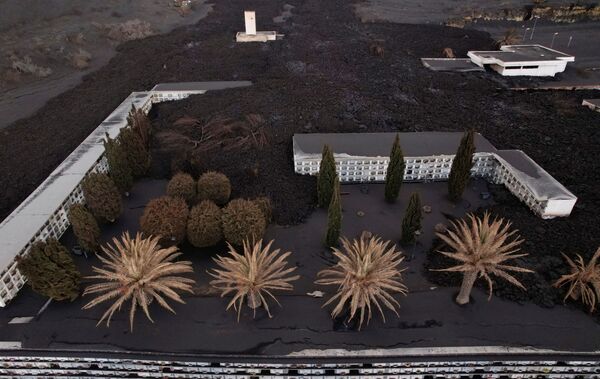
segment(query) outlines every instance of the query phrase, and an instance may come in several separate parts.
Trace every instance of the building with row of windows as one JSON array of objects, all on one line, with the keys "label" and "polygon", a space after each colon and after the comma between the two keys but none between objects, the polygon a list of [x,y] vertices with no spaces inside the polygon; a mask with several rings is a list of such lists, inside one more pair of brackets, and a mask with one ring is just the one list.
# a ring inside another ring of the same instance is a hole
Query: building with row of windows
[{"label": "building with row of windows", "polygon": [[[575,196],[520,150],[497,150],[485,137],[475,133],[475,151],[473,158],[472,176],[484,178],[493,183],[503,184],[516,196],[525,203],[537,214],[544,218],[564,217],[569,215],[577,199]],[[312,134],[297,134],[293,136],[294,169],[297,174],[318,175],[323,146],[328,145],[332,148],[340,181],[346,183],[384,182],[391,149],[396,133],[316,133]],[[404,182],[422,182],[447,180],[449,175],[453,160],[463,134],[459,132],[417,132],[413,133],[398,133],[405,160]]]}]

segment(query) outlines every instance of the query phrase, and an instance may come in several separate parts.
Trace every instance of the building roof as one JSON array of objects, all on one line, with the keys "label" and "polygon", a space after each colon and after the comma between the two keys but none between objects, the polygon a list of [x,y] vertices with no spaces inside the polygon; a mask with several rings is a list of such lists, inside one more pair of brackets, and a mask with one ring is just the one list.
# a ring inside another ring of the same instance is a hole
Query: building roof
[{"label": "building roof", "polygon": [[557,51],[541,45],[505,45],[500,48],[500,51],[469,51],[468,56],[475,56],[481,59],[488,60],[494,60],[506,63],[533,62],[554,61],[559,60],[574,61],[574,56]]},{"label": "building roof", "polygon": [[[375,157],[389,156],[396,134],[400,135],[400,142],[404,156],[409,157],[440,155],[454,155],[464,134],[460,132],[418,132],[392,133],[323,133],[297,134],[293,135],[294,155],[320,155],[325,144],[329,145],[335,154],[346,154],[354,156]],[[475,133],[476,152],[496,152],[495,147],[479,133]]]},{"label": "building roof", "polygon": [[521,150],[498,150],[495,155],[499,161],[509,167],[520,183],[529,188],[536,198],[541,201],[549,199],[558,200],[568,200],[577,199],[574,195],[533,160]]},{"label": "building roof", "polygon": [[187,82],[165,83],[160,83],[154,86],[151,91],[164,91],[168,92],[175,91],[203,91],[227,89],[229,88],[246,87],[252,85],[252,82],[248,81],[211,81],[207,82]]},{"label": "building roof", "polygon": [[475,71],[484,71],[484,68],[480,67],[475,64],[468,58],[421,58],[423,65],[431,70],[436,71],[468,72]]},{"label": "building roof", "polygon": [[582,103],[582,105],[584,105],[588,106],[592,108],[600,108],[600,99],[584,99]]}]

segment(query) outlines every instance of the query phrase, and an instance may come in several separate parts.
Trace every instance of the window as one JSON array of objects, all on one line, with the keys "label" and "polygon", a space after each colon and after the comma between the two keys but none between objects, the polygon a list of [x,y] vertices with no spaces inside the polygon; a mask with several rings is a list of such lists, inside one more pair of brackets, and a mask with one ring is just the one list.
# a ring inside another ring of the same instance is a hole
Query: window
[{"label": "window", "polygon": [[521,68],[526,69],[537,69],[540,67],[538,66],[524,66]]}]

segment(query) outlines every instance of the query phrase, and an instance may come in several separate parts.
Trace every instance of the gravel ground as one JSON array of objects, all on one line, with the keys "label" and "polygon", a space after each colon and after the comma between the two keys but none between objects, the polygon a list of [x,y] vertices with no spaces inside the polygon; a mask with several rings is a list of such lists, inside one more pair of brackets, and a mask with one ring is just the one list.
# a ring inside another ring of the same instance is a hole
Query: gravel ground
[{"label": "gravel ground", "polygon": [[[203,167],[222,170],[232,178],[239,197],[266,193],[274,198],[276,222],[283,225],[300,223],[312,212],[314,205],[314,180],[292,174],[291,136],[297,132],[455,131],[473,127],[499,148],[522,149],[580,198],[578,205],[569,219],[541,220],[502,189],[496,192],[494,212],[513,221],[527,242],[524,247],[535,264],[556,264],[561,251],[589,256],[600,243],[599,200],[600,173],[596,159],[600,154],[600,115],[580,106],[582,98],[598,97],[598,92],[586,91],[543,92],[509,91],[512,82],[490,73],[465,74],[435,73],[422,67],[419,58],[423,56],[441,56],[442,48],[451,46],[458,55],[464,55],[468,49],[491,49],[494,43],[485,33],[439,26],[392,24],[362,24],[353,14],[351,5],[343,1],[292,1],[292,16],[282,23],[270,21],[283,11],[284,2],[247,2],[229,0],[218,2],[210,16],[196,26],[179,29],[167,35],[126,43],[109,65],[89,76],[76,88],[54,99],[32,117],[7,127],[0,136],[0,177],[5,190],[0,196],[0,211],[4,217],[37,186],[56,165],[132,91],[151,88],[157,82],[203,80],[252,80],[255,84],[249,88],[214,92],[175,103],[159,105],[154,116],[157,131],[182,132],[172,125],[174,121],[184,116],[196,117],[203,122],[218,115],[239,119],[251,113],[264,117],[269,144],[261,150],[249,149],[243,152],[217,152],[201,161]],[[244,27],[241,13],[230,11],[251,6],[257,10],[259,29],[279,31],[287,35],[283,40],[267,44],[236,44],[233,40],[234,33]],[[164,154],[164,140],[156,139],[154,143],[154,176],[169,177],[171,155]],[[375,41],[385,47],[385,56],[377,57],[370,54],[369,47]]]}]

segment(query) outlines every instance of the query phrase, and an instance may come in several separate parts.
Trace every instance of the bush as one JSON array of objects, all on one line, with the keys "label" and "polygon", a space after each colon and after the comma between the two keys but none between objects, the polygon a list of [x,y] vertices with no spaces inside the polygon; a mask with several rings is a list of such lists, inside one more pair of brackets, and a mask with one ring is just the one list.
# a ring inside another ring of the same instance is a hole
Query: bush
[{"label": "bush", "polygon": [[272,204],[270,198],[266,197],[267,196],[263,196],[257,198],[253,200],[255,204],[259,207],[265,219],[266,224],[269,224],[272,220]]},{"label": "bush", "polygon": [[231,194],[231,186],[228,178],[223,173],[213,172],[209,171],[201,175],[198,181],[197,192],[199,201],[206,200],[211,200],[218,205],[225,205],[229,199]]},{"label": "bush", "polygon": [[202,247],[214,246],[223,239],[222,223],[221,219],[222,213],[221,209],[213,202],[209,200],[204,200],[197,205],[193,207],[190,213],[187,225],[187,236],[188,240],[193,246]]},{"label": "bush", "polygon": [[72,301],[78,297],[80,285],[81,276],[66,248],[54,239],[50,239],[45,242],[36,242],[31,248],[28,254],[23,257],[17,258],[17,266],[20,272],[28,278],[28,283],[35,292],[57,301],[68,300]]},{"label": "bush", "polygon": [[103,221],[113,222],[119,217],[122,208],[121,197],[119,192],[114,182],[108,175],[101,173],[91,173],[82,181],[82,188],[87,206],[96,218]]},{"label": "bush", "polygon": [[74,233],[77,238],[79,244],[83,250],[90,252],[94,252],[98,250],[99,246],[99,240],[101,232],[97,222],[93,215],[81,204],[75,204],[70,207],[68,215],[69,222],[71,223]]},{"label": "bush", "polygon": [[152,200],[148,203],[140,220],[140,229],[147,239],[151,236],[160,236],[160,242],[162,246],[167,246],[179,244],[185,238],[188,215],[189,211],[186,203],[183,199],[164,196]]},{"label": "bush", "polygon": [[253,201],[242,199],[235,199],[228,204],[223,210],[222,217],[222,221],[223,233],[226,240],[232,244],[241,246],[244,240],[258,240],[263,237],[266,227],[265,219],[261,210]]},{"label": "bush", "polygon": [[196,184],[193,178],[189,174],[181,173],[176,173],[169,182],[167,186],[167,195],[172,197],[176,197],[183,198],[188,204],[192,204],[195,200],[196,196]]}]

